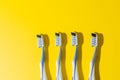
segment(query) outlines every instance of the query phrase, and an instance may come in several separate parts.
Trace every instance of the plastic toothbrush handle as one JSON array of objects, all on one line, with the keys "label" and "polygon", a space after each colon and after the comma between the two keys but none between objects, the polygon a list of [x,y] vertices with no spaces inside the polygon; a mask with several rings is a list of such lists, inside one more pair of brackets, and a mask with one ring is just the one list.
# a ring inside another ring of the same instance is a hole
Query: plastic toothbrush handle
[{"label": "plastic toothbrush handle", "polygon": [[89,80],[95,80],[94,68],[96,57],[96,53],[97,55],[96,50],[97,52],[97,46],[95,49],[93,58],[90,64],[90,69]]},{"label": "plastic toothbrush handle", "polygon": [[74,61],[72,63],[73,72],[72,73],[72,80],[79,80],[77,67]]},{"label": "plastic toothbrush handle", "polygon": [[75,64],[73,60],[72,64],[73,68],[72,66],[73,70],[72,75],[72,80],[75,80]]},{"label": "plastic toothbrush handle", "polygon": [[62,80],[62,75],[60,62],[61,60],[62,51],[62,47],[60,47],[60,52],[58,57],[58,61],[56,63],[56,80]]},{"label": "plastic toothbrush handle", "polygon": [[59,64],[57,60],[56,65],[56,80],[58,80],[59,72]]},{"label": "plastic toothbrush handle", "polygon": [[94,67],[94,65],[91,61],[90,65],[90,69],[89,80],[95,80]]},{"label": "plastic toothbrush handle", "polygon": [[91,75],[92,77],[92,71],[93,73],[92,69],[93,67],[91,62],[90,64],[90,71],[89,76],[89,80],[92,80]]},{"label": "plastic toothbrush handle", "polygon": [[46,80],[47,79],[45,70],[44,61],[45,61],[44,58],[45,57],[44,52],[44,46],[42,49],[42,59],[40,63],[40,79],[42,80]]},{"label": "plastic toothbrush handle", "polygon": [[57,61],[56,66],[56,80],[62,80],[62,76],[61,67],[59,63]]},{"label": "plastic toothbrush handle", "polygon": [[43,80],[43,66],[41,61],[40,66],[40,79]]},{"label": "plastic toothbrush handle", "polygon": [[74,60],[72,63],[73,69],[72,80],[78,80],[78,76],[77,65],[78,52],[78,45],[76,45],[76,48]]},{"label": "plastic toothbrush handle", "polygon": [[40,68],[41,73],[40,78],[42,80],[47,80],[45,69],[43,65],[42,66],[42,62],[41,61]]}]

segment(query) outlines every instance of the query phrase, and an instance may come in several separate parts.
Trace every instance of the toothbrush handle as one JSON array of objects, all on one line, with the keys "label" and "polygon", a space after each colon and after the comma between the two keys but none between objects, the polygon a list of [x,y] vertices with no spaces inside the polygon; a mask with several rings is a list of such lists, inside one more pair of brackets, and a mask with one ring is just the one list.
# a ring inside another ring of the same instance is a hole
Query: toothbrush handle
[{"label": "toothbrush handle", "polygon": [[72,80],[76,79],[75,78],[75,64],[73,60],[72,65],[72,70],[73,68],[72,72],[73,70],[72,75]]},{"label": "toothbrush handle", "polygon": [[40,65],[40,80],[43,80],[43,67],[41,62]]},{"label": "toothbrush handle", "polygon": [[91,61],[90,66],[90,71],[89,76],[89,80],[95,80],[94,67],[94,65]]},{"label": "toothbrush handle", "polygon": [[93,58],[90,64],[90,71],[89,76],[89,80],[95,80],[95,79],[94,66],[95,62],[97,53],[96,54],[97,48],[97,46],[95,49]]},{"label": "toothbrush handle", "polygon": [[60,46],[60,50],[57,62],[56,63],[56,80],[62,80],[62,76],[60,63],[61,59],[62,51],[62,46]]},{"label": "toothbrush handle", "polygon": [[56,65],[56,80],[63,80],[62,77],[62,75],[60,63],[57,62]]},{"label": "toothbrush handle", "polygon": [[73,69],[72,76],[72,80],[79,80],[78,71],[76,64],[73,62],[72,63]]},{"label": "toothbrush handle", "polygon": [[78,75],[76,63],[77,63],[78,51],[78,46],[77,44],[76,49],[75,56],[73,62],[72,61],[73,71],[72,76],[72,80],[78,80]]},{"label": "toothbrush handle", "polygon": [[47,80],[46,73],[44,66],[44,63],[43,65],[41,61],[40,66],[40,79],[43,80]]},{"label": "toothbrush handle", "polygon": [[57,60],[56,65],[56,80],[58,80],[59,70],[59,65]]}]

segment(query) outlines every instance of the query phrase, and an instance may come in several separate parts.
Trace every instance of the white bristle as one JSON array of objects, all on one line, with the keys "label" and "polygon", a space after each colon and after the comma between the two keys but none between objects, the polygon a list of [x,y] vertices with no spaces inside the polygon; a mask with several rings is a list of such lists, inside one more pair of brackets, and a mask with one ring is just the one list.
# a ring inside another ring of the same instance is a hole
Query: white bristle
[{"label": "white bristle", "polygon": [[43,47],[44,46],[44,42],[43,37],[41,34],[39,38],[38,36],[38,48]]},{"label": "white bristle", "polygon": [[71,33],[72,37],[72,43],[73,47],[74,45],[78,45],[78,42],[77,33]]},{"label": "white bristle", "polygon": [[96,35],[96,36],[93,36],[92,34],[92,45],[93,47],[98,45],[98,40],[97,36],[96,34],[93,35]]},{"label": "white bristle", "polygon": [[56,46],[61,46],[62,45],[61,34],[60,33],[56,33]]}]

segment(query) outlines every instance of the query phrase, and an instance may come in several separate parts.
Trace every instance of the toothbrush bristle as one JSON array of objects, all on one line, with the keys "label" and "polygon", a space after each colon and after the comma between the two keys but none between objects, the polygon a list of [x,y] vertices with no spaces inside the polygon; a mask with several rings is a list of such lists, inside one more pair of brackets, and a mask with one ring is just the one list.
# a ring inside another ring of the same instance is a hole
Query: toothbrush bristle
[{"label": "toothbrush bristle", "polygon": [[59,33],[55,33],[56,37],[56,46],[61,46],[61,34]]},{"label": "toothbrush bristle", "polygon": [[70,32],[72,33],[70,34],[75,36],[76,34],[74,32]]},{"label": "toothbrush bristle", "polygon": [[43,37],[42,35],[37,35],[38,41],[38,48],[43,47],[44,46],[44,42]]},{"label": "toothbrush bristle", "polygon": [[77,38],[77,34],[72,32],[71,31],[72,39],[72,44],[73,46],[78,45]]},{"label": "toothbrush bristle", "polygon": [[92,36],[92,45],[93,47],[98,45],[98,40],[97,42],[98,38],[97,40],[97,34],[93,33],[91,34]]},{"label": "toothbrush bristle", "polygon": [[41,38],[41,35],[37,35],[38,38]]}]

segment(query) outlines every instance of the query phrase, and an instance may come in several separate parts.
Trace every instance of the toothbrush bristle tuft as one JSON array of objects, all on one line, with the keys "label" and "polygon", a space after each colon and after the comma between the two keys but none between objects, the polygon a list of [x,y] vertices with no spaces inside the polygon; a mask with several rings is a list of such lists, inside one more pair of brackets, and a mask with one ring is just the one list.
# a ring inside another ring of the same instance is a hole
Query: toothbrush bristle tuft
[{"label": "toothbrush bristle tuft", "polygon": [[76,34],[72,32],[71,31],[71,35],[75,36]]},{"label": "toothbrush bristle tuft", "polygon": [[96,34],[94,33],[91,34],[93,35],[91,36],[96,37]]},{"label": "toothbrush bristle tuft", "polygon": [[59,33],[55,33],[56,37],[56,46],[61,46],[61,34]]},{"label": "toothbrush bristle tuft", "polygon": [[98,43],[97,38],[97,34],[93,33],[91,34],[92,36],[92,46],[97,46]]},{"label": "toothbrush bristle tuft", "polygon": [[37,35],[38,38],[41,38],[41,35]]},{"label": "toothbrush bristle tuft", "polygon": [[77,33],[71,32],[72,38],[72,44],[73,46],[78,45],[77,37]]},{"label": "toothbrush bristle tuft", "polygon": [[43,37],[42,35],[37,35],[38,41],[38,48],[43,47],[44,46],[44,42]]},{"label": "toothbrush bristle tuft", "polygon": [[59,33],[55,33],[56,36],[59,36]]}]

